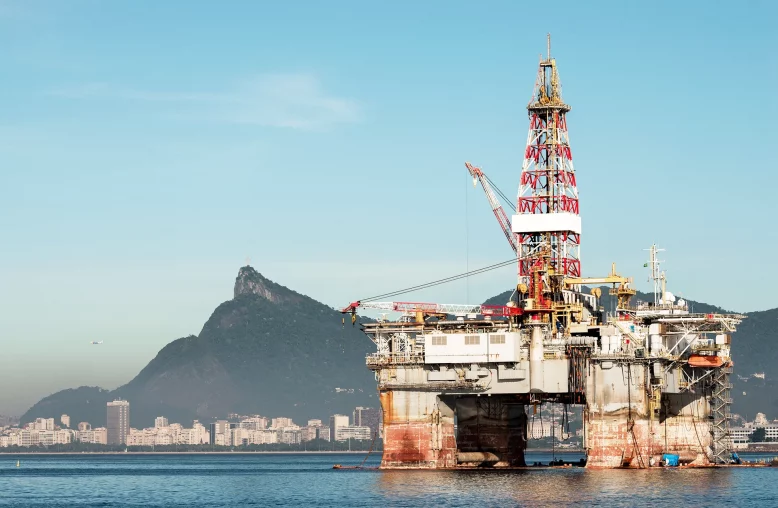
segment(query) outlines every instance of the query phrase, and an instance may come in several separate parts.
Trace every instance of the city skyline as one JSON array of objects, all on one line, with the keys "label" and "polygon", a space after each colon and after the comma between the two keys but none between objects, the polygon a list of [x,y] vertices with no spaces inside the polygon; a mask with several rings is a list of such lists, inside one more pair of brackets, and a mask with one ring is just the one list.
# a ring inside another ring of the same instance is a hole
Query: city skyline
[{"label": "city skyline", "polygon": [[[227,419],[204,424],[198,420],[193,421],[192,428],[177,422],[170,423],[165,416],[156,416],[152,426],[138,428],[130,427],[123,443],[128,447],[147,447],[179,445],[208,445],[223,447],[284,444],[289,445],[298,445],[317,440],[332,442],[352,440],[370,441],[380,422],[380,411],[374,408],[356,407],[351,417],[359,415],[359,419],[350,420],[348,415],[335,414],[330,417],[330,426],[324,425],[321,419],[310,419],[305,426],[297,425],[291,418],[230,414]],[[25,447],[65,445],[77,442],[95,445],[111,445],[108,427],[93,428],[89,422],[78,422],[76,429],[70,429],[70,417],[64,414],[59,417],[62,425],[57,425],[55,417],[39,418],[21,427],[0,425],[0,448],[18,446]],[[751,422],[739,415],[733,415],[733,421],[741,423],[731,428],[732,447],[736,450],[747,450],[750,443],[778,442],[778,419],[770,420],[760,411]],[[528,439],[539,440],[551,438],[561,445],[567,440],[580,438],[583,430],[565,431],[564,424],[569,425],[569,416],[554,412],[546,417],[547,421],[533,419],[528,426]],[[764,441],[753,441],[753,435],[759,429],[764,429]],[[370,420],[372,425],[355,425],[364,419]],[[124,407],[116,404],[107,407]],[[559,427],[558,433],[554,431],[554,427]]]},{"label": "city skyline", "polygon": [[152,426],[140,428],[131,427],[129,423],[131,403],[125,400],[116,400],[106,403],[107,426],[93,428],[90,422],[79,422],[76,429],[70,429],[70,417],[66,414],[60,415],[61,426],[56,425],[55,418],[39,418],[22,426],[0,426],[0,448],[12,446],[49,446],[69,444],[77,442],[90,444],[138,446],[207,445],[230,447],[239,446],[281,444],[296,445],[315,440],[338,442],[354,440],[363,441],[373,441],[379,438],[380,432],[381,413],[379,409],[359,406],[354,409],[352,422],[347,415],[334,414],[330,418],[330,426],[324,425],[321,419],[309,419],[305,426],[297,425],[292,418],[229,414],[227,419],[204,424],[198,420],[194,420],[190,429],[179,423],[172,423],[163,415],[155,417]]}]

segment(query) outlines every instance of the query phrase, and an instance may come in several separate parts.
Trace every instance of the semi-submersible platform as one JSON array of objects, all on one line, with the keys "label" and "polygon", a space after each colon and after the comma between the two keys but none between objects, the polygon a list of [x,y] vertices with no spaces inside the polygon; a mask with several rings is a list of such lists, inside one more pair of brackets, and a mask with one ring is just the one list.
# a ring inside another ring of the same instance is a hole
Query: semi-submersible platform
[{"label": "semi-submersible platform", "polygon": [[[499,306],[396,302],[356,301],[344,309],[355,320],[359,307],[400,312],[400,319],[363,323],[363,329],[378,349],[367,357],[367,366],[375,372],[383,415],[383,453],[381,468],[407,468],[508,467],[523,466],[528,434],[528,412],[545,402],[583,405],[583,444],[588,468],[651,467],[665,454],[677,455],[682,463],[704,466],[729,463],[731,455],[728,431],[732,363],[730,355],[731,335],[743,316],[690,313],[687,303],[666,292],[664,272],[660,271],[656,246],[651,246],[649,263],[654,283],[654,302],[636,302],[633,281],[613,271],[602,277],[582,277],[579,254],[581,227],[577,186],[566,120],[570,106],[563,101],[556,62],[549,53],[541,58],[533,94],[528,106],[529,128],[515,213],[510,221],[495,195],[495,190],[479,167],[465,164],[473,179],[481,183],[493,211],[518,259],[518,279],[511,301]],[[603,309],[601,287],[606,288],[614,305]]]}]

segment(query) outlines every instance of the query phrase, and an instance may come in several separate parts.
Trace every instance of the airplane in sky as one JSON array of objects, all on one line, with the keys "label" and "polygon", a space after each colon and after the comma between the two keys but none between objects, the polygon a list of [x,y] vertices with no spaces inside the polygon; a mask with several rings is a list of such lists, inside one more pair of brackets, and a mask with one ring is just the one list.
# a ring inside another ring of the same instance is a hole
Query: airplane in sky
[{"label": "airplane in sky", "polygon": [[91,341],[90,344],[95,345],[103,344],[103,341]]}]

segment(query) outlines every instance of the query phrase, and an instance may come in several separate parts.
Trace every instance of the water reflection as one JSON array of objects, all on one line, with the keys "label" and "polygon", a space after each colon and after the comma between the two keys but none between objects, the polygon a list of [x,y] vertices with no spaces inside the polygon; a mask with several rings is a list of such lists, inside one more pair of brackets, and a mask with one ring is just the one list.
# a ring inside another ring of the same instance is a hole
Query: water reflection
[{"label": "water reflection", "polygon": [[376,480],[376,494],[393,502],[405,502],[422,506],[433,499],[446,498],[452,506],[469,504],[536,506],[549,504],[562,505],[576,504],[595,505],[602,503],[614,506],[631,506],[648,502],[682,503],[694,506],[705,505],[714,498],[721,496],[730,497],[732,486],[732,470],[697,469],[615,470],[593,471],[580,468],[566,469],[537,469],[504,471],[494,470],[460,471],[379,471]]},{"label": "water reflection", "polygon": [[[664,506],[775,506],[778,498],[778,468],[610,470],[592,471],[579,468],[555,469],[448,471],[385,471],[370,469],[333,469],[332,464],[357,465],[362,459],[355,455],[322,454],[318,455],[225,454],[204,456],[22,456],[22,467],[17,468],[15,457],[0,458],[0,507],[35,506],[44,507],[99,506],[166,507],[170,506],[203,507],[265,506],[336,507],[397,506],[422,507],[461,506],[471,508],[498,506]],[[548,462],[552,455],[533,455],[530,460]],[[368,458],[366,466],[377,466],[381,456]],[[565,456],[566,461],[578,458]]]}]

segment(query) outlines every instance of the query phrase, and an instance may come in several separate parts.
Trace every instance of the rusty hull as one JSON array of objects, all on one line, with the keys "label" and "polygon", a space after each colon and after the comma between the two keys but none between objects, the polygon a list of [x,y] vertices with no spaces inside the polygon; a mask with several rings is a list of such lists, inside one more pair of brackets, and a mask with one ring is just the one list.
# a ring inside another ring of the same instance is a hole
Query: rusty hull
[{"label": "rusty hull", "polygon": [[[450,469],[458,467],[511,467],[524,466],[524,451],[526,447],[527,419],[524,406],[511,397],[481,397],[474,395],[453,396],[440,394],[436,392],[396,389],[390,389],[379,392],[384,418],[384,447],[381,469]],[[457,415],[458,429],[455,436],[454,417],[455,410]]]},{"label": "rusty hull", "polygon": [[380,399],[383,412],[384,449],[381,465],[381,469],[407,469],[416,468],[435,469],[456,467],[456,439],[454,431],[454,417],[452,408],[439,399],[438,394],[433,392],[406,390],[390,390],[380,392]]},{"label": "rusty hull", "polygon": [[705,395],[686,392],[682,394],[663,394],[659,400],[651,399],[647,378],[648,373],[642,365],[625,366],[604,370],[594,367],[588,379],[589,396],[585,413],[585,438],[584,447],[587,452],[587,468],[599,469],[624,467],[641,468],[657,464],[663,453],[679,454],[683,463],[702,466],[710,464],[712,442],[710,424],[703,416],[711,413]]}]

